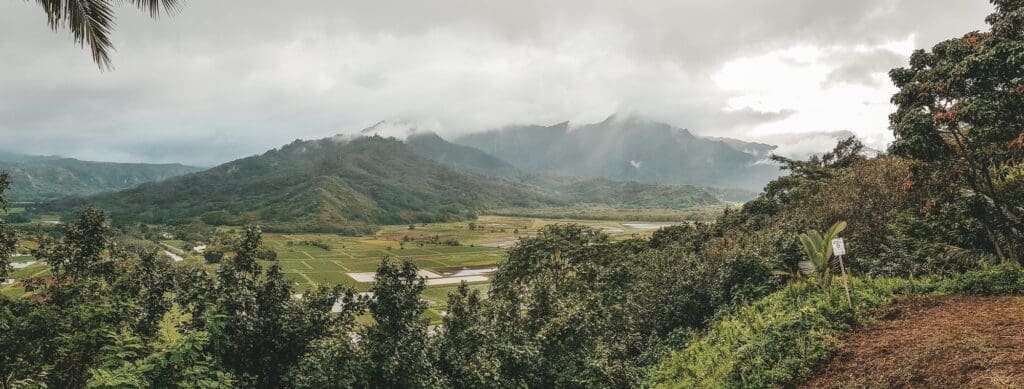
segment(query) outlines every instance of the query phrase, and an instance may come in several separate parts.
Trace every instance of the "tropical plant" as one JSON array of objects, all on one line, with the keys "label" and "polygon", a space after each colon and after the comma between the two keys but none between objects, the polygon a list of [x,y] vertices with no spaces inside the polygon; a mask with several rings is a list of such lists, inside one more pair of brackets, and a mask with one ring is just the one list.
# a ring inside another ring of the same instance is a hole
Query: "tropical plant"
[{"label": "tropical plant", "polygon": [[[964,207],[983,227],[993,250],[1002,261],[1023,261],[1020,242],[1024,241],[1024,210],[1021,206],[1018,189],[1023,185],[1019,173],[1024,154],[1024,123],[1021,119],[1021,108],[1024,103],[1024,3],[1018,0],[991,0],[997,11],[985,19],[991,27],[990,31],[975,32],[939,43],[929,52],[918,50],[910,57],[909,67],[891,70],[890,77],[899,90],[891,100],[898,108],[889,118],[896,139],[889,150],[895,154],[925,162],[907,185],[930,195],[928,208],[932,213],[943,207]],[[933,184],[920,185],[913,181]]]},{"label": "tropical plant", "polygon": [[[49,26],[55,31],[65,28],[70,31],[75,42],[81,46],[88,45],[95,63],[103,70],[108,70],[112,68],[110,55],[114,48],[109,35],[115,24],[112,0],[36,0],[46,13]],[[181,4],[180,0],[126,0],[118,2],[131,5],[149,13],[151,17],[158,17],[161,13],[172,14],[180,9]]]},{"label": "tropical plant", "polygon": [[798,263],[800,274],[811,280],[819,287],[828,292],[831,286],[831,276],[830,261],[833,251],[830,241],[848,226],[845,221],[839,221],[831,226],[824,235],[815,230],[810,230],[806,233],[800,235],[799,239],[807,259],[803,260]]}]

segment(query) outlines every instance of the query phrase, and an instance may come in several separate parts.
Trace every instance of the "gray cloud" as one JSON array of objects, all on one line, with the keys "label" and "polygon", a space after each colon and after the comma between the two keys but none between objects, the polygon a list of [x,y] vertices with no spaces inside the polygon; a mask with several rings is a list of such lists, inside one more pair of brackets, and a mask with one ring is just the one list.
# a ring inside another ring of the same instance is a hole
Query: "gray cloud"
[{"label": "gray cloud", "polygon": [[[728,60],[801,44],[828,46],[874,45],[915,35],[920,48],[980,27],[991,7],[985,1],[941,0],[609,1],[593,0],[486,2],[468,0],[406,1],[313,0],[309,1],[191,1],[179,15],[154,21],[130,9],[120,9],[115,37],[115,72],[99,73],[86,52],[75,47],[65,33],[51,33],[39,8],[32,2],[6,1],[0,7],[0,133],[3,149],[105,160],[180,162],[208,165],[259,152],[297,138],[310,138],[357,131],[387,118],[436,123],[442,134],[480,130],[512,123],[597,122],[613,112],[639,113],[708,135],[734,135],[754,123],[778,120],[793,112],[721,111],[732,94],[716,87],[709,77]],[[867,75],[892,67],[896,58],[886,52],[830,57],[835,69],[828,82],[864,83]]]},{"label": "gray cloud", "polygon": [[[835,64],[837,67],[829,74],[824,82],[824,86],[829,87],[845,83],[850,84],[862,84],[873,85],[880,82],[877,76],[879,72],[883,73],[890,69],[904,65],[907,61],[906,57],[885,49],[876,49],[865,52],[846,52],[834,53],[827,58],[827,62]],[[881,82],[888,82],[887,79]]]}]

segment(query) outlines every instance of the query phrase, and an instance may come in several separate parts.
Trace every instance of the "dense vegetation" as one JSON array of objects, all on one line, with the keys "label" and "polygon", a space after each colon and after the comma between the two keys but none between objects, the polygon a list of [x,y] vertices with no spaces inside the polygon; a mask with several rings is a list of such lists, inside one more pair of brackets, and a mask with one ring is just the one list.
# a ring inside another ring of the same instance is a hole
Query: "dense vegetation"
[{"label": "dense vegetation", "polygon": [[[935,292],[988,295],[1024,292],[1024,272],[1020,269],[1024,139],[1021,117],[1024,95],[1024,1],[994,0],[997,11],[988,20],[993,29],[938,44],[931,52],[915,52],[909,68],[893,70],[898,110],[891,118],[896,140],[889,153],[868,159],[857,139],[842,140],[831,152],[802,161],[775,157],[789,173],[769,183],[758,198],[721,215],[715,222],[664,227],[649,238],[614,242],[598,230],[571,224],[549,226],[519,241],[500,265],[486,296],[463,285],[451,296],[442,325],[430,332],[421,295],[425,282],[411,263],[382,260],[369,297],[341,287],[322,287],[296,298],[276,261],[265,268],[257,260],[261,240],[258,228],[247,229],[213,275],[201,267],[176,266],[144,249],[111,244],[107,220],[101,212],[89,208],[55,238],[44,238],[35,255],[51,266],[53,275],[28,282],[29,297],[0,300],[0,378],[3,386],[94,387],[631,387],[645,384],[688,387],[773,387],[798,384],[836,348],[836,337],[897,295]],[[175,203],[155,191],[128,191],[138,197],[109,197],[106,206],[155,218],[211,212],[198,198],[222,208],[239,195],[254,203],[268,199],[247,195],[259,188],[294,188],[310,178],[297,173],[324,170],[350,179],[318,193],[342,193],[358,199],[368,189],[388,190],[392,203],[338,202],[384,218],[400,218],[423,198],[448,200],[453,212],[423,216],[453,215],[483,203],[428,176],[393,175],[395,163],[414,161],[419,169],[440,169],[440,165],[407,158],[399,142],[368,137],[343,143],[303,142],[200,174],[149,186],[195,195],[194,203]],[[853,274],[850,299],[826,279],[835,263],[815,232],[831,227],[847,241],[846,270]],[[13,232],[0,223],[0,258],[6,259],[15,245]],[[320,147],[352,147],[329,158],[315,158]],[[448,172],[444,181],[473,185],[473,177]],[[376,187],[366,177],[378,175],[390,186]],[[323,204],[298,196],[295,207]],[[399,179],[423,185],[424,191],[409,189]],[[801,234],[818,240],[801,247]],[[279,177],[279,167],[300,166]],[[270,212],[254,216],[277,221]]]},{"label": "dense vegetation", "polygon": [[83,161],[69,158],[24,156],[5,153],[0,153],[0,171],[8,172],[11,182],[8,195],[12,201],[40,201],[51,200],[70,195],[90,195],[98,193],[129,188],[141,183],[161,180],[201,170],[199,168],[177,164],[144,164],[97,162]]},{"label": "dense vegetation", "polygon": [[894,279],[854,279],[853,288],[855,305],[850,307],[836,285],[835,293],[825,294],[807,284],[795,284],[756,302],[730,310],[712,324],[706,334],[666,358],[652,370],[645,385],[653,387],[704,387],[709,388],[778,387],[808,379],[816,374],[815,368],[828,359],[839,345],[843,332],[874,319],[874,308],[890,304],[895,297],[948,292],[972,295],[1024,294],[1024,271],[1018,266],[999,266],[988,270],[965,273],[947,281]]},{"label": "dense vegetation", "polygon": [[495,159],[477,150],[449,143],[434,135],[421,135],[408,143],[377,137],[299,141],[260,155],[234,161],[209,170],[133,188],[125,191],[56,201],[40,208],[62,213],[91,206],[107,209],[117,223],[141,222],[181,224],[199,220],[211,225],[242,225],[256,222],[273,231],[337,232],[351,234],[372,232],[375,224],[399,224],[473,219],[480,212],[490,209],[517,207],[532,208],[583,204],[619,208],[685,209],[725,203],[703,188],[517,173],[502,177],[478,175]]},{"label": "dense vegetation", "polygon": [[468,219],[484,208],[506,206],[534,206],[538,204],[558,204],[558,200],[539,192],[514,186],[497,179],[458,172],[414,154],[401,141],[376,137],[363,137],[349,140],[330,138],[312,141],[298,141],[260,155],[241,159],[204,171],[155,183],[145,184],[129,190],[86,198],[69,199],[53,204],[58,210],[93,205],[108,210],[116,221],[159,223],[186,223],[196,218],[212,225],[240,225],[258,223],[271,230],[289,230],[358,233],[371,232],[374,224],[396,224]]}]

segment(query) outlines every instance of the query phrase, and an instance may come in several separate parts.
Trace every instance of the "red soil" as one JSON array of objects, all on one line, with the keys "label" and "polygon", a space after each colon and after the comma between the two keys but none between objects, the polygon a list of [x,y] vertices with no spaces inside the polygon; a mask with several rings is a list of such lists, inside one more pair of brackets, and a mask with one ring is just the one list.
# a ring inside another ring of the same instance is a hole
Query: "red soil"
[{"label": "red soil", "polygon": [[1024,388],[1024,297],[970,297],[946,296],[905,299],[883,310],[880,321],[850,334],[834,358],[823,368],[819,376],[803,386],[813,388]]}]

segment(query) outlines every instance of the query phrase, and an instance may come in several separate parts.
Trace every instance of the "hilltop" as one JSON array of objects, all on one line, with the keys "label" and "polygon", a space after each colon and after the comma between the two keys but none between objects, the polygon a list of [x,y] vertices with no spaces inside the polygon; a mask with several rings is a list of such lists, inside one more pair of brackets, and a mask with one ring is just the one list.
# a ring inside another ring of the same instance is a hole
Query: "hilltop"
[{"label": "hilltop", "polygon": [[387,224],[444,221],[470,218],[484,208],[511,206],[535,206],[539,204],[560,204],[557,200],[537,191],[521,188],[499,180],[456,171],[441,164],[418,156],[398,140],[375,136],[350,138],[335,137],[316,140],[299,140],[262,154],[237,160],[203,171],[118,192],[63,200],[50,205],[60,209],[77,208],[92,205],[109,210],[114,219],[159,223],[179,222],[197,217],[210,224],[221,225],[262,224],[268,229],[342,232],[353,233],[370,231],[373,224]]},{"label": "hilltop", "polygon": [[156,164],[134,163],[97,162],[52,156],[33,156],[0,151],[0,170],[9,173],[11,182],[10,197],[12,201],[42,201],[55,199],[70,195],[88,195],[129,188],[142,183],[162,180],[201,170],[201,168],[179,164]]}]

